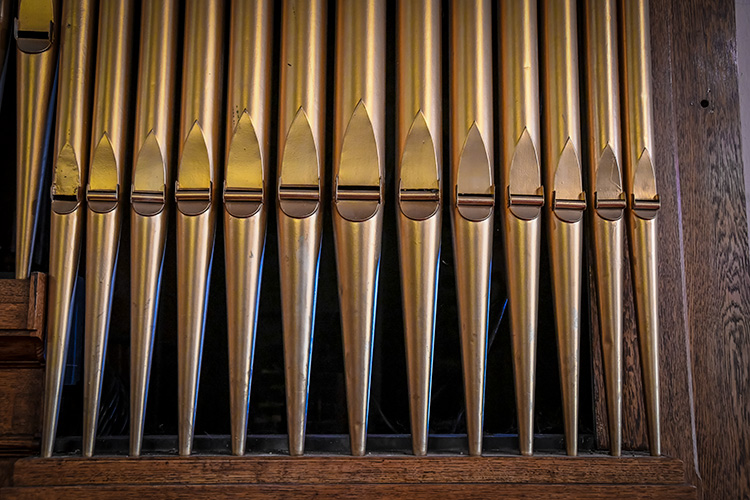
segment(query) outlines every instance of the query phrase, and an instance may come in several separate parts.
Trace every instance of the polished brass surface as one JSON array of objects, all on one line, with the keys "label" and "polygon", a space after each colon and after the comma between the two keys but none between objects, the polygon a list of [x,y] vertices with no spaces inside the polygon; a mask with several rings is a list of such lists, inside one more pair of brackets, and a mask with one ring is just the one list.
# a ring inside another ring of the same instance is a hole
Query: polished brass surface
[{"label": "polished brass surface", "polygon": [[659,199],[652,159],[654,155],[653,94],[651,79],[651,56],[649,10],[649,0],[619,1],[619,12],[622,26],[621,57],[624,121],[624,178],[628,204],[627,220],[636,311],[640,344],[650,448],[651,454],[657,456],[661,454],[659,378],[659,341],[657,251],[657,219]]},{"label": "polished brass surface", "polygon": [[79,261],[84,210],[82,202],[88,168],[90,145],[90,119],[94,38],[96,17],[96,3],[92,0],[65,1],[61,17],[62,21],[55,146],[56,159],[53,166],[48,294],[46,365],[41,455],[51,457],[54,446],[68,343],[73,296]]},{"label": "polished brass surface", "polygon": [[282,25],[278,159],[278,234],[287,413],[290,455],[303,455],[310,367],[322,225],[322,200],[325,158],[325,72],[327,1],[323,0],[286,0],[283,4]]},{"label": "polished brass surface", "polygon": [[87,190],[86,279],[86,308],[84,350],[84,397],[82,454],[91,457],[94,451],[114,280],[119,245],[120,229],[124,200],[125,179],[129,154],[128,133],[129,127],[128,114],[122,111],[129,109],[134,0],[124,0],[117,2],[104,2],[100,5],[91,138],[92,148]]},{"label": "polished brass surface", "polygon": [[17,174],[15,251],[16,255],[15,275],[17,279],[26,279],[29,275],[38,215],[39,202],[50,134],[51,108],[54,104],[53,87],[57,62],[59,23],[57,17],[57,3],[52,0],[20,0],[14,27],[16,46],[16,128]]},{"label": "polished brass surface", "polygon": [[580,315],[582,242],[582,217],[586,204],[582,184],[580,155],[581,149],[579,107],[577,25],[576,0],[543,0],[542,5],[542,33],[544,117],[545,138],[543,164],[546,191],[550,198],[546,208],[553,299],[557,338],[566,446],[568,455],[577,455],[578,428]]},{"label": "polished brass surface", "polygon": [[397,176],[397,222],[399,241],[399,252],[410,415],[413,454],[421,456],[427,454],[431,391],[433,348],[436,311],[442,213],[442,165],[441,30],[440,0],[398,1],[398,23]]},{"label": "polished brass surface", "polygon": [[219,159],[221,147],[221,121],[223,76],[222,59],[224,2],[217,0],[196,0],[187,3],[185,14],[185,31],[183,55],[179,149],[179,161],[175,191],[177,211],[178,404],[178,451],[180,455],[190,455],[192,447],[209,282],[215,232],[216,206],[218,202],[219,172]]},{"label": "polished brass surface", "polygon": [[365,0],[339,3],[337,8],[336,33],[335,115],[333,169],[333,221],[344,354],[349,430],[352,455],[361,456],[365,454],[369,403],[371,366],[383,220],[385,147],[385,30],[386,5],[384,0]]},{"label": "polished brass surface", "polygon": [[243,455],[245,450],[252,367],[268,208],[271,201],[268,196],[270,137],[270,107],[273,5],[271,0],[236,0],[232,2],[229,53],[226,159],[224,191],[224,216],[229,368],[232,451],[235,455]]},{"label": "polished brass surface", "polygon": [[623,210],[626,206],[622,188],[620,111],[617,42],[616,0],[585,0],[586,89],[589,136],[588,159],[589,199],[595,200],[591,214],[591,234],[593,238],[596,293],[598,300],[599,318],[605,373],[610,445],[611,454],[618,457],[621,453],[622,416],[623,318],[623,267],[624,229]]},{"label": "polished brass surface", "polygon": [[457,291],[469,448],[470,455],[481,455],[482,449],[486,358],[494,209],[494,156],[493,149],[491,3],[487,0],[469,0],[451,2],[450,63],[450,113],[451,175],[450,194]]},{"label": "polished brass surface", "polygon": [[140,31],[140,47],[133,158],[133,174],[131,190],[130,275],[131,300],[130,401],[130,456],[139,456],[141,451],[155,328],[159,299],[159,290],[169,217],[171,182],[175,159],[173,153],[175,92],[176,88],[178,0],[145,0],[141,8]]},{"label": "polished brass surface", "polygon": [[501,106],[502,122],[502,152],[500,170],[500,192],[503,214],[501,218],[505,245],[505,264],[509,305],[510,329],[513,353],[514,375],[520,451],[524,456],[533,454],[534,404],[541,225],[541,213],[544,202],[540,165],[540,140],[539,73],[537,29],[537,0],[504,1],[500,3],[500,63],[501,99],[503,103],[514,103]]}]

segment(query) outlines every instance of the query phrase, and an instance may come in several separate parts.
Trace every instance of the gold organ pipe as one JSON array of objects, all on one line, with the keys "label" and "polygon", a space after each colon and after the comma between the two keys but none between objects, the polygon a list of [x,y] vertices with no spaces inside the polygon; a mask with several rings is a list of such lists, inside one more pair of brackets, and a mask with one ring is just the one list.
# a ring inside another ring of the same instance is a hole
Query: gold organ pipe
[{"label": "gold organ pipe", "polygon": [[115,271],[118,253],[126,174],[130,153],[128,141],[128,115],[130,87],[134,0],[123,0],[116,2],[102,2],[100,6],[91,139],[91,159],[86,196],[87,200],[86,269],[86,308],[84,350],[84,397],[82,454],[88,457],[93,456],[105,359]]},{"label": "gold organ pipe", "polygon": [[97,2],[93,0],[65,0],[62,11],[60,61],[56,119],[55,154],[51,192],[50,242],[45,383],[41,453],[43,457],[50,457],[53,452],[67,352],[73,296],[78,268],[84,212],[83,198],[88,170],[90,146],[90,125],[93,54]]},{"label": "gold organ pipe", "polygon": [[337,8],[336,37],[335,115],[333,169],[333,222],[338,278],[351,451],[353,455],[365,455],[377,284],[379,272],[384,197],[385,133],[385,23],[386,6],[384,0],[341,1]]},{"label": "gold organ pipe", "polygon": [[505,244],[505,262],[509,307],[520,452],[524,455],[533,455],[534,404],[541,225],[541,211],[544,204],[544,192],[541,183],[540,144],[539,69],[537,31],[537,0],[508,0],[500,3],[501,70],[502,128],[501,194],[503,215],[501,219]]},{"label": "gold organ pipe", "polygon": [[327,0],[285,0],[283,4],[282,26],[278,160],[278,192],[277,215],[281,296],[289,449],[291,455],[303,455],[310,367],[322,225],[322,204],[325,158],[325,71]]},{"label": "gold organ pipe", "polygon": [[582,183],[580,155],[581,150],[579,104],[576,0],[544,0],[542,4],[543,77],[545,143],[543,160],[546,190],[550,197],[547,207],[548,232],[551,276],[561,382],[566,448],[569,455],[577,455],[578,396],[582,243],[582,219],[586,204]]},{"label": "gold organ pipe", "polygon": [[622,162],[618,65],[616,0],[585,0],[586,71],[587,102],[589,135],[588,162],[589,194],[594,204],[591,214],[595,274],[604,365],[611,454],[618,457],[621,453],[623,336],[623,266],[624,228],[623,213],[626,203],[622,185],[621,166]]},{"label": "gold organ pipe", "polygon": [[237,456],[245,453],[248,413],[258,305],[268,209],[270,201],[268,190],[270,142],[270,104],[273,13],[272,0],[234,0],[231,5],[231,16],[228,83],[226,161],[223,197],[224,203],[226,282],[232,451]]},{"label": "gold organ pipe", "polygon": [[451,178],[450,191],[457,292],[466,405],[466,416],[470,455],[480,455],[482,450],[485,377],[494,209],[493,152],[491,4],[488,0],[451,1],[451,68],[450,100],[451,104],[450,137],[451,145]]},{"label": "gold organ pipe", "polygon": [[660,204],[653,163],[654,154],[653,95],[651,73],[651,55],[649,9],[649,0],[619,1],[619,10],[622,26],[621,61],[623,109],[624,113],[624,169],[625,189],[628,201],[627,220],[636,314],[639,337],[651,455],[661,455],[659,373],[658,271],[657,217]]},{"label": "gold organ pipe", "polygon": [[433,354],[442,218],[442,179],[441,12],[439,0],[410,0],[398,2],[398,63],[397,150],[398,160],[397,183],[397,219],[408,386],[413,454],[420,456],[427,454]]},{"label": "gold organ pipe", "polygon": [[15,275],[17,279],[27,279],[29,275],[38,216],[39,202],[50,134],[50,111],[55,102],[52,93],[57,63],[59,21],[58,3],[52,0],[20,0],[14,27],[14,34],[16,42],[16,123],[17,179],[16,202],[16,256]]},{"label": "gold organ pipe", "polygon": [[141,451],[155,327],[158,308],[160,280],[166,242],[169,216],[169,194],[173,168],[174,113],[177,60],[178,0],[144,0],[141,10],[140,30],[141,34],[134,141],[133,173],[131,191],[131,273],[131,307],[130,412],[130,456],[139,456]]},{"label": "gold organ pipe", "polygon": [[178,384],[178,450],[180,455],[190,455],[192,448],[207,300],[214,242],[219,180],[219,158],[221,147],[221,121],[223,76],[222,59],[224,2],[220,0],[192,0],[186,3],[181,116],[180,114],[179,159],[175,189],[177,215]]}]

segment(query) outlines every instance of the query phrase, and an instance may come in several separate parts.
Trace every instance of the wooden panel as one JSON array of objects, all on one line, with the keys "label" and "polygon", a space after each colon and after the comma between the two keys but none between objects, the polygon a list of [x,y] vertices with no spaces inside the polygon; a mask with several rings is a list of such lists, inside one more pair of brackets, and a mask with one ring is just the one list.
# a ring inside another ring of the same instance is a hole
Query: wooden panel
[{"label": "wooden panel", "polygon": [[[623,450],[648,450],[648,440],[639,346],[636,326],[630,266],[628,252],[626,252],[624,263],[625,270],[623,320],[623,417],[622,444]],[[603,357],[599,314],[593,264],[593,253],[589,251],[589,282],[591,287],[590,298],[590,322],[592,346],[592,372],[597,448],[604,450],[609,449],[609,430],[604,375]],[[683,353],[683,364],[687,361]]]},{"label": "wooden panel", "polygon": [[41,412],[44,371],[42,367],[35,366],[24,368],[0,368],[0,455],[23,455],[33,453],[38,447],[38,438],[41,421]]},{"label": "wooden panel", "polygon": [[498,457],[435,456],[422,457],[404,456],[374,456],[360,457],[338,456],[253,456],[241,457],[219,456],[196,456],[192,457],[148,457],[137,459],[124,457],[24,459],[17,462],[14,477],[15,486],[119,484],[156,484],[183,483],[188,477],[192,483],[397,483],[439,482],[444,483],[536,483],[581,484],[585,483],[628,484],[681,484],[685,483],[683,465],[679,460],[669,458],[588,456],[574,457],[549,456],[525,457],[512,456]]},{"label": "wooden panel", "polygon": [[[672,82],[676,152],[675,165],[679,174],[678,198],[683,222],[682,242],[686,300],[690,358],[693,375],[691,380],[694,398],[699,491],[702,498],[747,498],[750,494],[750,378],[750,268],[743,172],[741,160],[736,57],[734,0],[684,0],[672,2]],[[663,422],[670,422],[669,401],[665,399]],[[675,388],[666,385],[664,394],[675,393]]]},{"label": "wooden panel", "polygon": [[515,499],[544,498],[549,500],[618,498],[623,499],[695,499],[695,488],[687,485],[539,485],[436,484],[382,485],[364,484],[342,485],[301,485],[277,484],[273,485],[161,485],[139,486],[131,485],[92,487],[11,488],[2,491],[6,500],[34,499],[41,500],[84,498],[93,500],[128,499],[164,499],[243,498],[276,499],[300,498],[371,499],[408,499],[413,500],[456,499]]},{"label": "wooden panel", "polygon": [[0,488],[2,488],[10,485],[12,476],[13,468],[16,458],[0,458]]},{"label": "wooden panel", "polygon": [[41,363],[43,359],[43,338],[45,317],[46,275],[39,273],[33,273],[29,279],[23,280],[8,279],[0,280],[0,365],[9,362],[30,361]]}]

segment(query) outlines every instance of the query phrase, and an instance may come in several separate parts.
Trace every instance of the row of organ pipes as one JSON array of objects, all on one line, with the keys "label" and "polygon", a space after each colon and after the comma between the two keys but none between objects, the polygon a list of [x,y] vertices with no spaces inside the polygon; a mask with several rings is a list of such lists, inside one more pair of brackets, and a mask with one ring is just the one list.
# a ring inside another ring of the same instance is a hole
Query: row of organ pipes
[{"label": "row of organ pipes", "polygon": [[[260,279],[268,210],[277,210],[289,452],[303,454],[324,197],[326,105],[334,108],[331,198],[344,349],[347,408],[352,455],[366,452],[371,361],[383,215],[385,166],[386,0],[338,0],[334,26],[328,27],[327,0],[233,0],[190,0],[184,4],[184,38],[179,40],[180,1],[143,0],[137,21],[135,0],[20,0],[13,26],[17,59],[17,278],[28,277],[38,211],[45,142],[54,133],[46,373],[42,441],[42,456],[53,454],[79,254],[85,244],[86,305],[83,455],[93,455],[117,254],[123,217],[130,217],[131,353],[130,455],[140,455],[162,265],[170,210],[176,210],[177,237],[179,454],[191,454],[209,278],[217,217],[224,216],[232,452],[244,455]],[[627,228],[643,369],[651,454],[660,455],[658,355],[656,216],[660,204],[655,184],[648,0],[500,0],[499,25],[494,27],[491,0],[453,0],[442,14],[440,0],[398,0],[397,7],[396,200],[413,454],[427,454],[442,204],[449,203],[454,247],[469,453],[482,454],[484,388],[493,226],[500,224],[504,237],[520,454],[532,455],[540,244],[544,218],[549,250],[567,454],[577,454],[578,396],[583,224],[590,224],[605,370],[611,453],[620,455],[622,420],[622,336],[624,233]],[[279,110],[271,109],[273,17],[281,15]],[[327,30],[335,30],[335,74],[326,74]],[[2,32],[10,30],[11,1],[1,0]],[[442,148],[450,148],[450,178],[442,179]],[[278,113],[278,144],[270,144],[271,113]],[[277,180],[271,179],[270,148],[278,147]],[[326,103],[326,78],[335,78],[333,103]],[[442,144],[443,114],[449,115],[449,145]],[[499,63],[499,86],[492,86],[492,63]],[[578,36],[577,9],[583,9],[585,25]],[[500,121],[493,124],[494,100],[500,100]],[[441,33],[441,15],[449,16],[449,33]],[[449,44],[449,60],[441,58],[443,41]],[[588,186],[583,185],[582,165],[588,165]],[[442,66],[449,66],[449,82],[442,82]],[[500,47],[493,47],[492,29],[499,33]],[[441,109],[445,87],[451,109]],[[500,145],[494,145],[494,126],[500,128]],[[47,119],[56,102],[56,124]],[[580,129],[585,112],[589,130]]]}]

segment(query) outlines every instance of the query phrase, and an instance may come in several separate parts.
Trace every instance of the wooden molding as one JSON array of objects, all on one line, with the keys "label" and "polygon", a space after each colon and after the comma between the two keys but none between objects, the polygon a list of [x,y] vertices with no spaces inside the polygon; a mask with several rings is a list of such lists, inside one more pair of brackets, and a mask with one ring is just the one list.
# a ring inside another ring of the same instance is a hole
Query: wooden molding
[{"label": "wooden molding", "polygon": [[129,458],[125,457],[22,459],[16,463],[12,488],[2,490],[3,497],[8,499],[85,497],[90,498],[205,498],[209,496],[230,497],[244,495],[260,498],[312,497],[318,495],[325,498],[443,498],[460,496],[467,498],[526,498],[531,497],[566,498],[636,497],[641,498],[695,498],[695,489],[686,483],[684,465],[678,459],[641,456],[616,458],[598,455],[575,457],[551,456],[520,457],[516,456],[430,456],[426,457],[371,455],[364,457],[334,456],[248,456],[242,457],[214,456]]}]

